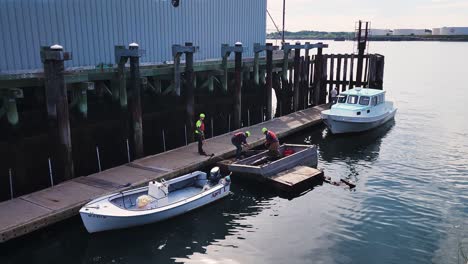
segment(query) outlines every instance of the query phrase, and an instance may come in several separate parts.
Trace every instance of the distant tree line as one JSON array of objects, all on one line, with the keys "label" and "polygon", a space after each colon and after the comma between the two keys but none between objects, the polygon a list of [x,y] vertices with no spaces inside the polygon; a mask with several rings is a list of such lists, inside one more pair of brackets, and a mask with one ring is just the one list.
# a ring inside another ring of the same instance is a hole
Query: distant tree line
[{"label": "distant tree line", "polygon": [[[374,41],[468,41],[468,35],[402,35],[398,36],[392,35],[376,35],[374,36],[369,36],[369,40]],[[285,31],[285,39],[315,39],[338,40],[355,40],[355,32],[336,32],[314,31],[309,31],[305,30],[303,31],[293,32],[289,31]],[[267,34],[267,39],[282,39],[282,33],[278,32],[272,32]]]},{"label": "distant tree line", "polygon": [[[351,39],[355,36],[353,32],[336,32],[314,31],[309,31],[305,30],[303,31],[293,32],[289,31],[285,31],[285,39],[336,39],[338,38]],[[277,32],[273,32],[268,34],[267,33],[267,38],[270,39],[281,39],[282,35],[281,36],[282,33]]]}]

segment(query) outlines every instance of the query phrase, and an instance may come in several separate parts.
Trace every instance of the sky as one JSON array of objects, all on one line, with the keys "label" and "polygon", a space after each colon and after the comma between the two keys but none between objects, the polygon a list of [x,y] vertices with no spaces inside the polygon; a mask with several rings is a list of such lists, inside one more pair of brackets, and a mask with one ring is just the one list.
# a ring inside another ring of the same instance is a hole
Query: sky
[{"label": "sky", "polygon": [[[332,31],[354,31],[355,22],[359,20],[370,21],[372,29],[395,29],[400,28],[425,29],[429,29],[446,26],[458,26],[468,27],[468,0],[319,0],[286,0],[286,22],[285,28],[290,31],[309,30]],[[267,0],[268,10],[279,28],[282,29],[282,20],[283,0]],[[275,31],[275,27],[271,20],[267,14],[267,32]]]}]

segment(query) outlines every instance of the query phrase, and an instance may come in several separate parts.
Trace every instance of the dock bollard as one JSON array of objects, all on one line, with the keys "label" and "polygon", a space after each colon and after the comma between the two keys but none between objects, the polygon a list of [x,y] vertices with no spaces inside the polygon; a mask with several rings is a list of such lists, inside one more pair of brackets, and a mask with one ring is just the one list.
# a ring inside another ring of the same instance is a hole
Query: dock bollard
[{"label": "dock bollard", "polygon": [[128,163],[132,162],[131,161],[130,156],[129,144],[129,140],[127,138],[126,141],[127,155]]},{"label": "dock bollard", "polygon": [[102,171],[100,157],[99,147],[97,145],[96,148],[96,152],[98,164],[99,173],[100,172]]},{"label": "dock bollard", "polygon": [[49,174],[50,178],[51,186],[54,186],[53,176],[52,171],[51,160],[52,159],[48,158]]},{"label": "dock bollard", "polygon": [[166,147],[165,136],[164,128],[162,131],[163,146],[164,152],[166,151]]},{"label": "dock bollard", "polygon": [[11,199],[15,198],[14,197],[13,188],[12,173],[12,169],[10,168],[9,168],[9,177],[10,193]]}]

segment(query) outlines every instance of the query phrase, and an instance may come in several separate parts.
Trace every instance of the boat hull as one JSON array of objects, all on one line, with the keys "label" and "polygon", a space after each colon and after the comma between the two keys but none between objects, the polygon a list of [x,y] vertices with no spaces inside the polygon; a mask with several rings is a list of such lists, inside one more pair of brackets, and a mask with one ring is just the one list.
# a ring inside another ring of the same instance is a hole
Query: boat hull
[{"label": "boat hull", "polygon": [[318,159],[317,148],[315,145],[303,145],[285,144],[280,147],[283,148],[300,148],[300,150],[290,156],[284,157],[278,160],[266,165],[259,166],[255,166],[249,165],[250,162],[266,155],[267,151],[261,153],[237,162],[233,163],[228,166],[229,170],[236,173],[241,174],[258,176],[259,178],[263,178],[272,176],[279,172],[292,168],[299,165],[305,165],[313,167],[316,167],[318,163]]},{"label": "boat hull", "polygon": [[328,128],[333,134],[354,133],[367,131],[377,127],[393,119],[396,113],[396,109],[392,109],[392,110],[381,116],[377,118],[363,118],[349,117],[337,116],[326,114],[322,114],[322,119]]},{"label": "boat hull", "polygon": [[91,213],[87,213],[80,209],[80,214],[83,222],[88,232],[91,233],[99,232],[109,230],[119,229],[159,222],[185,213],[211,203],[216,201],[228,195],[230,188],[230,184],[221,186],[208,190],[200,197],[186,199],[189,201],[183,201],[179,204],[175,206],[170,206],[166,209],[162,208],[157,210],[149,210],[144,214],[129,216],[120,216]]}]

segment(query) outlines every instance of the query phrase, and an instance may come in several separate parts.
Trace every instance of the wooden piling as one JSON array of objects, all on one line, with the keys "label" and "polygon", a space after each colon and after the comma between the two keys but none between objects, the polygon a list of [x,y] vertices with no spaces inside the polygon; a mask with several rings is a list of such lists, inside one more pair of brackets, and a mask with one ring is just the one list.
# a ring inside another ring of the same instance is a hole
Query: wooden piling
[{"label": "wooden piling", "polygon": [[[266,120],[270,120],[272,116],[272,92],[273,84],[272,80],[273,76],[272,70],[273,68],[273,51],[271,48],[267,48],[266,53],[266,83],[265,87],[266,97]],[[271,47],[273,46],[272,43],[267,43],[266,46]]]},{"label": "wooden piling", "polygon": [[[305,87],[304,88],[304,97],[305,97],[303,101],[304,103],[304,109],[308,107],[309,106],[310,98],[310,74],[312,66],[309,54],[309,48],[306,48],[305,51],[305,62],[304,60],[305,65],[303,74],[305,79],[303,80],[304,82]],[[309,42],[305,42],[305,45],[307,46],[311,43]]]},{"label": "wooden piling", "polygon": [[338,94],[340,92],[341,78],[341,67],[342,61],[344,58],[344,56],[340,54],[338,54],[337,59],[336,76],[336,86]]},{"label": "wooden piling", "polygon": [[[259,86],[259,52],[254,52],[254,64],[253,69],[254,81],[255,85]],[[255,43],[254,46],[256,45],[260,45],[259,43]]]},{"label": "wooden piling", "polygon": [[61,46],[55,45],[51,47],[43,47],[41,51],[41,56],[44,66],[44,72],[46,92],[46,96],[49,124],[49,130],[52,136],[57,135],[57,139],[51,138],[52,146],[56,146],[54,153],[54,159],[60,163],[60,168],[64,170],[57,174],[62,175],[63,179],[68,180],[74,178],[74,168],[72,156],[72,150],[68,103],[67,92],[64,77],[64,61],[71,58],[71,54],[63,51]]},{"label": "wooden piling", "polygon": [[354,86],[354,62],[355,58],[354,54],[351,55],[350,64],[350,72],[349,85],[348,89],[352,89]]},{"label": "wooden piling", "polygon": [[[299,82],[300,74],[300,50],[301,49],[297,48],[294,51],[294,78],[293,76],[294,82],[293,80],[294,84],[293,109],[294,111],[298,111],[300,109],[299,105],[300,97],[300,80]],[[300,45],[299,41],[296,45]]]},{"label": "wooden piling", "polygon": [[[130,58],[130,88],[132,91],[131,104],[129,110],[131,114],[132,126],[132,134],[134,149],[134,158],[140,158],[144,156],[143,133],[142,113],[141,100],[141,87],[140,78],[141,80],[139,65],[139,55],[131,55]],[[130,50],[138,51],[139,47],[136,43],[132,43],[129,47]]]},{"label": "wooden piling", "polygon": [[[234,102],[233,125],[233,129],[237,129],[241,127],[241,115],[242,111],[241,104],[242,106],[241,93],[242,83],[241,79],[242,69],[242,51],[235,51],[235,77],[234,98]],[[242,47],[242,43],[238,42],[234,45],[237,47]]]},{"label": "wooden piling", "polygon": [[[186,84],[186,106],[185,110],[186,114],[186,121],[188,132],[188,139],[189,143],[194,141],[194,133],[195,129],[194,122],[195,117],[194,108],[194,81],[193,58],[193,52],[185,52],[186,63],[185,74],[186,81],[185,86]],[[190,47],[194,45],[190,42],[186,42],[184,45]]]},{"label": "wooden piling", "polygon": [[358,37],[357,41],[358,49],[358,55],[356,77],[356,86],[359,86],[358,87],[362,85],[362,81],[363,65],[365,48],[366,48],[368,29],[368,22],[366,22],[365,30],[365,34],[364,38],[360,35],[362,35],[362,21],[359,21]]},{"label": "wooden piling", "polygon": [[344,55],[343,71],[343,75],[342,86],[340,90],[337,92],[339,93],[346,90],[347,84],[347,74],[348,60],[349,56],[348,55]]},{"label": "wooden piling", "polygon": [[330,70],[329,81],[330,85],[328,87],[327,94],[329,104],[331,101],[332,103],[331,96],[331,92],[333,88],[334,74],[334,63],[335,57],[332,53],[330,56],[329,54],[330,62]]}]

